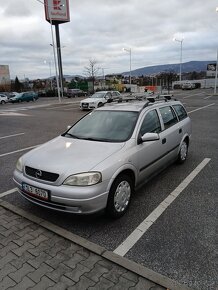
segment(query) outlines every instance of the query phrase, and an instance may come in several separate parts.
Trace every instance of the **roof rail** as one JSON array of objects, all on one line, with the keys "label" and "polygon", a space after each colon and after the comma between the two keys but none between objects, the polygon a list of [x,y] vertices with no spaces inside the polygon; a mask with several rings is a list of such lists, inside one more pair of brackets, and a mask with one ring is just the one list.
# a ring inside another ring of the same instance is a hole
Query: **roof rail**
[{"label": "roof rail", "polygon": [[145,105],[144,103],[143,108],[153,104],[157,102],[166,102],[171,100],[173,96],[173,95],[168,94],[164,95],[160,95],[148,96],[142,93],[143,94],[139,94],[135,95],[134,94],[130,94],[122,98],[117,101],[118,103],[140,101],[145,101]]}]

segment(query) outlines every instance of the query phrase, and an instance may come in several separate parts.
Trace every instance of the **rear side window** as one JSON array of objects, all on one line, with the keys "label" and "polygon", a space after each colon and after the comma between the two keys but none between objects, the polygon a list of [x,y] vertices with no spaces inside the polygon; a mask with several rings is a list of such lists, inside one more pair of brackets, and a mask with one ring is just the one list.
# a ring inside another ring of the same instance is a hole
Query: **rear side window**
[{"label": "rear side window", "polygon": [[183,106],[178,104],[179,105],[173,105],[173,107],[175,110],[178,116],[179,120],[182,120],[186,118],[187,117],[187,113]]},{"label": "rear side window", "polygon": [[161,127],[159,118],[156,110],[151,110],[153,111],[148,112],[145,117],[142,124],[140,131],[141,136],[145,134],[146,133],[159,133],[161,131]]},{"label": "rear side window", "polygon": [[176,115],[172,108],[170,106],[166,106],[166,107],[159,108],[163,121],[165,129],[166,129],[172,126],[178,122]]}]

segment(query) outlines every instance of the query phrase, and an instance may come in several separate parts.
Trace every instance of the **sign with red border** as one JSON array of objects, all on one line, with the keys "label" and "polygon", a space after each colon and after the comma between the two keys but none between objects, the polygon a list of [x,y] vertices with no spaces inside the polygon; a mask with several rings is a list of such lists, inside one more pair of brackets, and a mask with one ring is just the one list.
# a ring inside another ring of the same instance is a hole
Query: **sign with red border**
[{"label": "sign with red border", "polygon": [[53,24],[56,24],[68,22],[70,21],[69,4],[69,0],[44,0],[45,12],[45,17],[47,21]]}]

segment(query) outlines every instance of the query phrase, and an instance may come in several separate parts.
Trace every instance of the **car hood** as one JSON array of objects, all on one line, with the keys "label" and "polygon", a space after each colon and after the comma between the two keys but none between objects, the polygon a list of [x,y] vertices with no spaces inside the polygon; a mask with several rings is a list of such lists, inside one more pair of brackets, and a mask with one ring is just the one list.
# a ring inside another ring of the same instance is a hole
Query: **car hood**
[{"label": "car hood", "polygon": [[12,97],[11,96],[10,100],[15,100],[19,98],[16,96]]},{"label": "car hood", "polygon": [[81,101],[82,102],[90,103],[93,102],[105,101],[105,98],[87,98]]},{"label": "car hood", "polygon": [[32,150],[23,156],[23,161],[24,165],[29,167],[59,174],[66,177],[72,174],[94,170],[97,165],[119,150],[124,146],[124,143],[120,143],[98,142],[78,139],[74,139],[60,136]]}]

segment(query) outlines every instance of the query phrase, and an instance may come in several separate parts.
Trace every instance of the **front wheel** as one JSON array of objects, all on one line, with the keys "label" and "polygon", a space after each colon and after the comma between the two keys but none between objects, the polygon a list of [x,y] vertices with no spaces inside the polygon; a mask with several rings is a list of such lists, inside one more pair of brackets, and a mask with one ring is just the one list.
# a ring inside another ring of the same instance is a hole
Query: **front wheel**
[{"label": "front wheel", "polygon": [[186,140],[183,140],[182,144],[181,145],[178,157],[177,162],[181,164],[185,162],[187,158],[188,150],[188,144]]},{"label": "front wheel", "polygon": [[132,179],[127,175],[123,174],[117,177],[112,185],[109,193],[106,211],[108,215],[114,218],[118,218],[125,214],[129,206],[131,198],[133,191],[133,184]]},{"label": "front wheel", "polygon": [[100,102],[101,103],[98,103],[97,107],[102,107],[104,104]]}]

